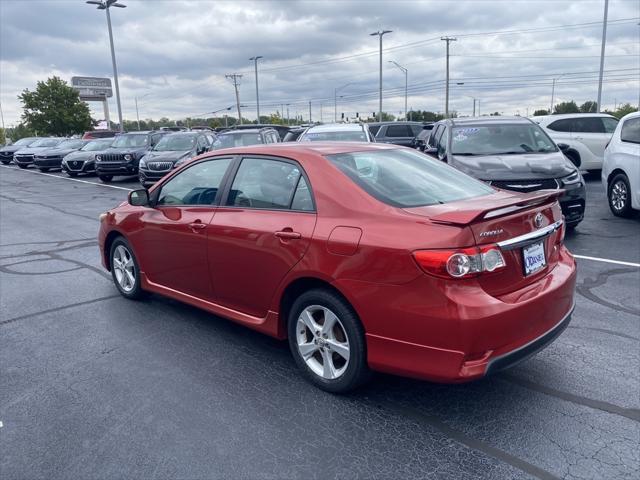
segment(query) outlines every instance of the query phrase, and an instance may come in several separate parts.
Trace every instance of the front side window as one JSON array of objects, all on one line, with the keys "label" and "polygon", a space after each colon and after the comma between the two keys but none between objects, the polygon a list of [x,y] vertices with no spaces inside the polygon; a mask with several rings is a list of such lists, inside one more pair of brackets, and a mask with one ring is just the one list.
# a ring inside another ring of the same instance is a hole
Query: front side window
[{"label": "front side window", "polygon": [[453,128],[451,154],[456,155],[503,155],[533,153],[546,153],[558,151],[554,144],[538,125],[527,123],[522,124],[484,125],[479,124]]},{"label": "front side window", "polygon": [[[296,165],[282,161],[254,158],[246,158],[242,161],[232,185],[226,205],[232,206],[267,209],[292,209],[292,203],[298,188],[304,188],[299,186],[299,181],[301,177],[301,171]],[[300,206],[305,203],[302,198],[298,201]],[[302,191],[300,197],[304,196]]]},{"label": "front side window", "polygon": [[213,205],[219,188],[223,178],[231,162],[230,158],[205,161],[197,163],[179,173],[163,185],[158,198],[157,205]]},{"label": "front side window", "polygon": [[147,134],[124,134],[116,137],[111,147],[118,148],[128,148],[143,147],[147,145]]},{"label": "front side window", "polygon": [[621,141],[631,143],[640,144],[640,116],[635,118],[631,118],[625,121],[621,129]]},{"label": "front side window", "polygon": [[601,118],[597,117],[580,117],[573,119],[573,133],[603,133],[605,132],[603,123]]},{"label": "front side window", "polygon": [[416,152],[405,150],[393,149],[391,150],[358,152],[330,155],[326,157],[355,183],[373,197],[387,204],[402,208],[442,204],[496,193],[491,187],[443,163]]}]

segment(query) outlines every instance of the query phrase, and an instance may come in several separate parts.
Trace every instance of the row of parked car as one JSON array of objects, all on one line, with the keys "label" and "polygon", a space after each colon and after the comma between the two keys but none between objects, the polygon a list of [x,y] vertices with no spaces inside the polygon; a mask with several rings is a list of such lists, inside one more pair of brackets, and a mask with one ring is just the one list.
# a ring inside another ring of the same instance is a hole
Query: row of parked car
[{"label": "row of parked car", "polygon": [[[122,133],[112,132],[89,132],[81,139],[43,138],[26,138],[0,150],[0,161],[5,164],[12,162],[24,169],[32,165],[43,171],[61,169],[71,176],[96,172],[102,182],[111,182],[115,176],[137,176],[144,187],[149,187],[165,175],[185,162],[208,151],[226,148],[283,142],[367,142],[390,143],[415,148],[497,188],[525,193],[545,189],[563,189],[560,202],[568,228],[574,228],[584,218],[586,191],[581,171],[602,172],[602,180],[607,191],[610,209],[616,216],[629,216],[633,209],[640,209],[640,122],[639,113],[627,115],[620,121],[609,115],[595,114],[552,115],[530,119],[522,117],[492,117],[448,119],[435,123],[408,122],[344,123],[292,127],[276,125],[245,125],[217,131],[205,127],[185,128],[165,128],[155,131]],[[112,138],[94,138],[110,134]]]}]

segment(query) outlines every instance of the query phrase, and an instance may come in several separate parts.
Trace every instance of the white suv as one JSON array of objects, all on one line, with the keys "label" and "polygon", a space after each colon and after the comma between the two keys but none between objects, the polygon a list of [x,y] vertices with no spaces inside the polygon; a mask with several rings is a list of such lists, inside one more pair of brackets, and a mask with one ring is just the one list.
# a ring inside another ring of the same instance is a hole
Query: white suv
[{"label": "white suv", "polygon": [[612,212],[615,216],[627,217],[631,215],[632,209],[640,210],[640,112],[635,112],[627,115],[621,119],[604,153],[604,160],[601,177],[603,184],[606,189],[609,205]]},{"label": "white suv", "polygon": [[618,124],[618,120],[611,115],[594,113],[579,113],[575,114],[560,114],[532,117],[532,120],[539,124],[557,144],[566,144],[569,148],[562,148],[565,155],[580,169],[592,171],[601,169],[605,148]]}]

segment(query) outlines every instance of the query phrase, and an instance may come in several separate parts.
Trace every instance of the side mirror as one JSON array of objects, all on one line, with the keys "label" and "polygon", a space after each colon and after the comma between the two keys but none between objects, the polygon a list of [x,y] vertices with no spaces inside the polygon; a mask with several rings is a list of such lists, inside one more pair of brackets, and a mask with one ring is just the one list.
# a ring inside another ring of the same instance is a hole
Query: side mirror
[{"label": "side mirror", "polygon": [[133,206],[149,206],[150,202],[149,201],[149,195],[147,189],[140,189],[132,191],[128,194],[128,203]]},{"label": "side mirror", "polygon": [[432,156],[437,156],[438,152],[438,150],[436,147],[426,146],[424,150],[424,153]]},{"label": "side mirror", "polygon": [[562,143],[558,143],[557,145],[558,147],[563,153],[569,150],[570,146],[566,144]]}]

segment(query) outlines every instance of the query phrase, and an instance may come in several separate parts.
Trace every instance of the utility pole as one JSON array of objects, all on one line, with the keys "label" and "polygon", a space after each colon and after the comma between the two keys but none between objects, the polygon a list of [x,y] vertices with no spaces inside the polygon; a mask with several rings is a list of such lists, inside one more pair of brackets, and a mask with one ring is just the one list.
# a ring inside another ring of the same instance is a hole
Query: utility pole
[{"label": "utility pole", "polygon": [[382,122],[382,86],[383,84],[382,67],[383,62],[382,57],[383,34],[392,33],[392,30],[381,30],[376,32],[371,33],[370,36],[379,36],[379,115],[378,113],[379,122]]},{"label": "utility pole", "polygon": [[289,105],[291,104],[286,104],[287,110],[286,109],[287,119],[287,125],[290,125],[289,110]]},{"label": "utility pole", "polygon": [[394,61],[389,61],[389,63],[392,63],[397,67],[404,73],[405,77],[405,109],[404,107],[405,121],[409,120],[408,119],[408,107],[407,109],[408,101],[408,69],[402,66],[396,62]]},{"label": "utility pole", "polygon": [[139,132],[141,130],[140,125],[139,114],[138,107],[137,96],[134,97],[135,101],[136,114],[137,124],[137,128]]},{"label": "utility pole", "polygon": [[309,123],[312,124],[312,105],[310,100],[309,103]]},{"label": "utility pole", "polygon": [[258,71],[257,67],[258,59],[263,58],[262,56],[254,56],[256,57],[252,57],[248,60],[253,61],[254,61],[255,77],[256,96],[257,110],[257,124],[260,124],[260,104],[259,99],[258,76]]},{"label": "utility pole", "polygon": [[605,57],[606,35],[607,31],[608,9],[608,0],[604,0],[604,12],[603,25],[601,47],[599,78],[598,86],[597,103],[596,112],[601,112],[601,102],[602,90],[603,74]]},{"label": "utility pole", "polygon": [[238,89],[240,82],[241,77],[242,79],[242,74],[233,73],[235,74],[228,74],[224,76],[229,79],[234,86],[235,90],[237,110],[239,123],[241,125],[243,124],[242,120],[240,103],[239,96],[239,89]]},{"label": "utility pole", "polygon": [[450,42],[458,41],[456,37],[441,37],[441,40],[446,42],[446,84],[445,107],[445,118],[449,118],[449,86],[450,70],[449,66],[450,48]]},{"label": "utility pole", "polygon": [[560,79],[563,75],[561,75],[556,78],[553,78],[552,84],[551,101],[549,112],[549,114],[553,114],[554,102],[555,87],[556,81]]},{"label": "utility pole", "polygon": [[320,124],[324,123],[323,122],[323,107],[321,102],[320,104]]},{"label": "utility pole", "polygon": [[105,10],[106,14],[109,37],[114,79],[119,121],[119,128],[120,132],[124,132],[123,125],[123,121],[120,96],[119,87],[117,68],[112,31],[110,15],[110,7],[125,8],[127,6],[114,0],[87,0],[87,4],[97,5],[97,9],[101,10]]}]

